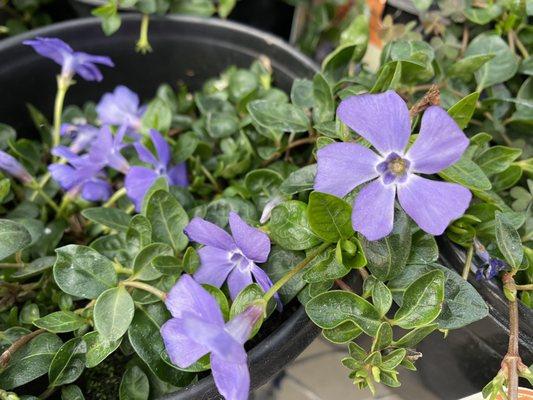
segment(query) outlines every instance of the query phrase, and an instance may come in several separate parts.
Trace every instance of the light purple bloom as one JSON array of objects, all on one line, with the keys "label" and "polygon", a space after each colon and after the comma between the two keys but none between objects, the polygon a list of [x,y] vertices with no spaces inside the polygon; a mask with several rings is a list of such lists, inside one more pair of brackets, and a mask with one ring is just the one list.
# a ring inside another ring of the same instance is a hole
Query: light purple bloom
[{"label": "light purple bloom", "polygon": [[253,282],[253,277],[265,292],[273,285],[268,275],[255,263],[263,263],[267,261],[271,246],[269,236],[262,231],[248,225],[234,212],[229,212],[229,223],[233,237],[223,229],[212,223],[197,217],[192,219],[184,231],[191,240],[204,245],[198,252],[201,261],[201,265],[194,275],[195,280],[200,283],[220,287],[227,280],[231,298],[235,299],[240,291]]},{"label": "light purple bloom", "polygon": [[138,131],[141,127],[141,119],[147,107],[141,107],[138,95],[125,86],[117,86],[113,92],[104,94],[96,108],[100,121],[105,124],[121,126],[125,125],[133,131]]},{"label": "light purple bloom", "polygon": [[22,182],[26,184],[32,181],[33,179],[26,169],[12,156],[4,151],[0,151],[0,170],[1,170],[18,179]]},{"label": "light purple bloom", "polygon": [[69,146],[69,148],[73,153],[78,154],[85,150],[87,150],[93,142],[99,133],[99,128],[92,125],[86,123],[80,124],[74,124],[66,123],[61,126],[60,133],[62,136],[72,138],[72,142]]},{"label": "light purple bloom", "polygon": [[130,168],[128,163],[121,153],[122,149],[128,145],[124,142],[124,138],[127,127],[122,125],[114,136],[108,125],[104,125],[99,131],[96,139],[91,146],[89,154],[89,158],[97,164],[109,166],[122,173],[126,174]]},{"label": "light purple bloom", "polygon": [[263,313],[262,307],[253,305],[227,323],[225,323],[218,304],[212,296],[188,275],[183,275],[168,294],[165,303],[173,317],[161,327],[161,334],[168,354],[172,362],[181,368],[189,367],[206,354],[210,353],[211,370],[216,385],[221,395],[227,400],[247,400],[249,393],[250,379],[247,362],[247,356],[244,346],[250,335],[253,327],[261,318]]},{"label": "light purple bloom", "polygon": [[376,240],[387,236],[392,230],[396,194],[403,209],[423,230],[433,235],[441,235],[451,221],[463,215],[471,199],[471,192],[461,185],[422,178],[415,173],[434,174],[458,161],[470,142],[453,119],[441,107],[433,106],[428,108],[422,118],[419,136],[414,144],[407,149],[411,128],[409,113],[406,103],[393,90],[380,94],[367,94],[350,97],[342,101],[337,110],[338,118],[373,145],[377,153],[356,143],[332,143],[317,151],[318,168],[314,188],[319,191],[343,197],[359,185],[371,181],[360,192],[355,200],[352,217],[352,223],[355,230],[361,233],[369,240]]},{"label": "light purple bloom", "polygon": [[83,52],[76,52],[65,42],[57,38],[44,38],[38,37],[33,40],[27,40],[22,43],[32,46],[37,53],[54,61],[58,64],[62,66],[61,76],[65,79],[69,80],[77,73],[84,79],[88,81],[101,81],[103,77],[96,64],[100,64],[112,67],[115,66],[109,57],[88,54]]},{"label": "light purple bloom", "polygon": [[141,209],[143,200],[146,193],[156,180],[160,177],[165,177],[170,185],[184,186],[188,185],[187,171],[185,163],[181,163],[174,166],[170,165],[171,160],[170,147],[166,141],[160,133],[152,129],[150,132],[152,141],[157,153],[157,158],[143,145],[139,143],[133,143],[141,161],[151,165],[153,168],[134,166],[130,168],[125,180],[125,185],[127,193],[130,198],[134,203],[138,211]]},{"label": "light purple bloom", "polygon": [[54,149],[52,153],[57,156],[66,159],[70,165],[57,163],[52,164],[48,167],[52,176],[70,196],[76,196],[81,193],[81,197],[88,201],[105,201],[110,197],[112,189],[110,184],[105,180],[102,171],[104,165],[98,163],[91,159],[88,154],[81,156],[77,155],[64,146],[59,146]]}]

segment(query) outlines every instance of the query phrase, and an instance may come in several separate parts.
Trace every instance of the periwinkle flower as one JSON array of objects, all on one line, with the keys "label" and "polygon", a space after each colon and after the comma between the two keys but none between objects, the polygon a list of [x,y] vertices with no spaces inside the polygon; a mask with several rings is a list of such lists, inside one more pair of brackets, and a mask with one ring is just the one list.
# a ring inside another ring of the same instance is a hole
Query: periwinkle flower
[{"label": "periwinkle flower", "polygon": [[33,179],[26,169],[22,165],[22,164],[9,154],[3,151],[0,151],[0,170],[18,179],[25,184],[30,183]]},{"label": "periwinkle flower", "polygon": [[124,138],[126,131],[126,126],[121,126],[115,136],[113,134],[108,126],[104,125],[100,129],[97,136],[90,149],[89,156],[91,160],[100,165],[106,165],[124,174],[128,173],[130,165],[122,155],[121,150],[128,145],[124,142]]},{"label": "periwinkle flower", "polygon": [[57,156],[66,159],[70,165],[59,163],[49,165],[49,170],[52,176],[59,184],[62,188],[68,192],[68,195],[74,197],[80,194],[82,198],[88,201],[105,201],[110,197],[112,189],[110,184],[104,179],[103,170],[104,165],[96,162],[87,154],[80,156],[74,153],[64,146],[59,146],[54,149],[52,153]]},{"label": "periwinkle flower", "polygon": [[263,263],[267,261],[271,246],[269,236],[262,231],[248,225],[234,212],[229,212],[229,223],[232,235],[216,225],[198,217],[192,219],[184,231],[191,240],[204,245],[198,252],[201,263],[199,268],[194,275],[194,279],[200,283],[220,287],[227,280],[231,298],[235,299],[240,291],[253,282],[253,277],[265,292],[272,286],[272,282],[268,276],[256,263]]},{"label": "periwinkle flower", "polygon": [[476,239],[474,239],[473,244],[476,254],[484,263],[476,269],[475,276],[476,280],[488,280],[492,279],[498,275],[502,271],[508,269],[508,265],[504,261],[497,258],[491,257],[485,247]]},{"label": "periwinkle flower", "polygon": [[170,185],[183,186],[188,186],[186,163],[180,163],[174,166],[170,165],[171,160],[170,147],[166,141],[160,133],[152,129],[150,132],[152,142],[156,150],[157,158],[143,145],[139,143],[133,143],[141,161],[151,165],[154,168],[150,168],[139,166],[134,166],[129,169],[125,179],[125,186],[127,194],[134,203],[138,212],[141,208],[143,200],[146,193],[156,180],[160,177],[165,177]]},{"label": "periwinkle flower", "polygon": [[392,230],[396,194],[403,209],[423,230],[433,235],[441,235],[451,221],[463,215],[471,200],[471,192],[461,185],[423,178],[416,174],[434,174],[458,161],[470,142],[456,123],[441,107],[433,106],[428,108],[422,118],[420,132],[414,144],[407,149],[411,128],[409,111],[405,102],[393,90],[380,94],[367,94],[350,97],[342,101],[337,110],[338,118],[372,144],[377,152],[355,143],[332,143],[317,151],[318,168],[314,188],[319,191],[343,197],[356,187],[370,181],[359,193],[354,203],[352,222],[354,229],[362,234],[369,240],[376,240],[387,236]]},{"label": "periwinkle flower", "polygon": [[100,132],[99,128],[92,125],[86,123],[80,124],[64,123],[61,127],[61,136],[71,138],[72,140],[69,146],[69,148],[73,153],[78,154],[85,150],[87,150],[91,145]]},{"label": "periwinkle flower", "polygon": [[168,354],[172,362],[181,368],[188,368],[206,354],[210,353],[211,370],[216,385],[221,395],[227,400],[246,400],[249,394],[250,378],[244,344],[248,339],[254,326],[261,318],[264,311],[262,307],[254,304],[225,324],[219,305],[211,295],[188,275],[183,275],[167,295],[165,303],[173,318],[167,321],[161,328],[161,334]]},{"label": "periwinkle flower", "polygon": [[57,38],[46,38],[38,37],[32,40],[27,40],[23,42],[26,45],[30,45],[38,54],[51,59],[62,66],[61,77],[67,82],[77,73],[84,79],[88,81],[101,81],[103,78],[102,74],[96,65],[99,64],[113,67],[114,65],[110,58],[106,56],[91,55],[87,53],[74,51],[67,43]]},{"label": "periwinkle flower", "polygon": [[141,119],[147,107],[141,107],[140,104],[139,96],[128,88],[124,86],[117,86],[113,92],[104,94],[96,108],[98,117],[103,124],[122,126],[126,126],[130,129],[137,132],[141,127]]}]

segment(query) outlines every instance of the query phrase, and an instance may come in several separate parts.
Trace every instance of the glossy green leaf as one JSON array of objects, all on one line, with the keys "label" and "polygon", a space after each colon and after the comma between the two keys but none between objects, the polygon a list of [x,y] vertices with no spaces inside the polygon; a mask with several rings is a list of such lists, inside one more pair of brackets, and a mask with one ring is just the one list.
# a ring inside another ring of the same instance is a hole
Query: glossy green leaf
[{"label": "glossy green leaf", "polygon": [[313,95],[313,82],[307,79],[295,79],[292,85],[290,94],[291,98],[291,102],[298,107],[303,108],[310,108],[314,105],[315,101]]},{"label": "glossy green leaf", "polygon": [[470,189],[484,191],[491,189],[491,183],[480,167],[474,162],[463,155],[463,156],[459,161],[447,168],[439,172],[438,175],[444,179],[451,182],[458,183]]},{"label": "glossy green leaf", "polygon": [[98,207],[94,208],[88,208],[82,211],[82,215],[86,218],[92,221],[118,231],[127,231],[131,220],[131,216],[125,212],[121,210],[116,208],[111,208]]},{"label": "glossy green leaf", "polygon": [[480,54],[467,57],[460,59],[453,64],[447,72],[449,77],[459,77],[467,79],[478,70],[486,63],[495,57],[495,54]]},{"label": "glossy green leaf", "polygon": [[313,94],[314,100],[313,117],[314,123],[319,123],[327,121],[331,121],[334,117],[335,107],[332,91],[327,80],[320,74],[316,74],[313,80]]},{"label": "glossy green leaf", "polygon": [[461,129],[463,129],[468,126],[468,124],[474,113],[480,93],[478,92],[474,92],[463,98],[455,104],[448,110],[448,114],[454,119]]},{"label": "glossy green leaf", "polygon": [[114,288],[108,289],[99,296],[95,304],[93,314],[95,328],[102,338],[111,342],[118,341],[126,332],[133,318],[134,312],[134,303],[128,291],[124,287],[120,286]]},{"label": "glossy green leaf", "polygon": [[351,218],[352,209],[350,205],[343,200],[335,196],[329,194],[317,192],[312,192],[309,198],[308,209],[308,214],[309,224],[314,233],[322,239],[329,242],[336,242],[342,238],[346,239],[353,236],[354,232],[352,227]]},{"label": "glossy green leaf", "polygon": [[5,258],[22,249],[31,243],[31,236],[27,229],[22,225],[14,221],[4,219],[0,219],[0,260]]},{"label": "glossy green leaf", "polygon": [[150,390],[150,386],[148,378],[144,372],[138,366],[132,365],[127,367],[122,377],[119,390],[119,400],[146,400],[149,398]]},{"label": "glossy green leaf", "polygon": [[84,334],[83,339],[87,345],[86,360],[86,368],[92,368],[98,365],[119,347],[120,343],[121,345],[122,338],[116,341],[111,342],[102,337],[98,332],[94,331]]},{"label": "glossy green leaf", "polygon": [[291,173],[283,182],[280,186],[280,190],[287,195],[291,195],[313,189],[316,174],[317,166],[316,164],[312,164],[299,169]]},{"label": "glossy green leaf", "polygon": [[512,162],[516,160],[522,153],[522,150],[520,149],[497,145],[486,150],[477,157],[476,162],[481,169],[482,169],[486,176],[491,176],[497,173],[504,171],[511,166]]},{"label": "glossy green leaf", "polygon": [[82,338],[73,338],[62,345],[53,358],[48,372],[50,385],[53,386],[59,386],[74,382],[82,373],[85,367],[85,354],[87,350],[86,344]]},{"label": "glossy green leaf", "polygon": [[40,328],[46,329],[48,331],[54,333],[62,333],[74,331],[85,325],[87,321],[79,315],[73,312],[69,311],[58,311],[49,314],[45,316],[34,321],[33,322],[34,325]]},{"label": "glossy green leaf", "polygon": [[439,251],[437,243],[434,236],[426,233],[420,230],[412,236],[411,251],[408,259],[407,264],[424,264],[434,262],[438,259]]},{"label": "glossy green leaf", "polygon": [[61,400],[84,400],[85,398],[82,391],[81,390],[78,385],[69,385],[61,388]]},{"label": "glossy green leaf", "polygon": [[506,262],[514,269],[518,269],[522,263],[524,253],[521,241],[520,235],[505,215],[498,211],[495,218],[496,224],[495,236],[498,247],[504,257]]},{"label": "glossy green leaf", "polygon": [[260,126],[271,129],[277,129],[282,131],[297,132],[304,132],[308,130],[309,121],[303,110],[288,103],[282,103],[265,100],[254,100],[248,104],[247,108],[255,123],[256,123]]},{"label": "glossy green leaf", "polygon": [[135,258],[133,265],[133,276],[137,279],[147,281],[159,278],[162,274],[153,266],[154,259],[161,256],[171,256],[173,253],[172,249],[168,244],[162,243],[152,243],[142,249]]}]

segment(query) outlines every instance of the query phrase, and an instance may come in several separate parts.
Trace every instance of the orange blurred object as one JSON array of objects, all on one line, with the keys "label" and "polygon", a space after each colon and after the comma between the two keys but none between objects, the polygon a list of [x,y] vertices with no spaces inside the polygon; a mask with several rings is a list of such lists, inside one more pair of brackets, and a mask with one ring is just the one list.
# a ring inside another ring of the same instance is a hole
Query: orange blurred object
[{"label": "orange blurred object", "polygon": [[[518,391],[518,400],[533,400],[533,390],[526,388],[519,388]],[[498,396],[496,400],[505,400],[505,398],[503,396],[499,395]]]},{"label": "orange blurred object", "polygon": [[369,8],[370,12],[369,35],[369,42],[379,48],[382,48],[382,41],[380,37],[380,33],[382,26],[382,17],[386,2],[386,0],[367,0],[367,4]]}]

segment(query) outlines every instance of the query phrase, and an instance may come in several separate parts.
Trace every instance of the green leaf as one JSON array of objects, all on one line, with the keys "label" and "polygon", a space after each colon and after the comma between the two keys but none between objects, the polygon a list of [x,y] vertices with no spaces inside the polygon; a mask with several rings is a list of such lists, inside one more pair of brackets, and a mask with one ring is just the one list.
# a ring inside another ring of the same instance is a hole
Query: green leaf
[{"label": "green leaf", "polygon": [[314,98],[313,119],[315,124],[330,121],[334,118],[335,105],[331,88],[325,78],[320,74],[315,74],[313,81],[313,94]]},{"label": "green leaf", "polygon": [[153,262],[155,258],[162,256],[169,256],[173,253],[172,249],[169,245],[162,243],[152,243],[142,249],[140,253],[135,258],[133,265],[133,276],[135,279],[147,281],[156,279],[160,277],[161,273],[154,267]]},{"label": "green leaf", "polygon": [[382,363],[380,366],[381,369],[387,371],[392,371],[402,362],[406,355],[407,351],[405,348],[399,348],[392,351],[386,355],[382,359]]},{"label": "green leaf", "polygon": [[281,130],[281,131],[298,132],[304,132],[308,131],[309,121],[303,110],[288,103],[282,103],[265,100],[254,100],[248,104],[247,109],[255,123],[265,128]]},{"label": "green leaf", "polygon": [[303,108],[309,108],[313,107],[315,101],[313,95],[313,82],[307,79],[294,79],[291,89],[291,95],[290,93],[292,103],[298,107]]},{"label": "green leaf", "polygon": [[9,390],[25,384],[34,380],[47,373],[51,362],[58,349],[61,347],[62,343],[61,339],[53,333],[42,333],[34,338],[27,344],[13,355],[8,365],[4,370],[0,372],[0,387],[5,390]]},{"label": "green leaf", "polygon": [[465,57],[480,55],[495,54],[494,58],[484,64],[475,74],[479,90],[489,87],[493,85],[507,81],[514,76],[518,69],[518,60],[514,53],[503,39],[498,34],[487,32],[476,36],[470,43],[465,53]]},{"label": "green leaf", "polygon": [[336,249],[331,249],[319,255],[315,259],[311,261],[309,265],[305,270],[303,277],[304,281],[311,283],[315,283],[332,280],[344,277],[346,275],[350,272],[350,268],[341,263],[336,255]]},{"label": "green leaf", "polygon": [[34,321],[33,320],[33,324],[38,327],[46,330],[53,333],[62,333],[74,331],[80,328],[86,324],[86,320],[77,314],[73,312],[69,311],[58,311],[47,315]]},{"label": "green leaf", "polygon": [[380,281],[376,281],[372,291],[372,302],[378,311],[381,316],[385,316],[389,310],[392,304],[392,295],[389,289],[384,283]]},{"label": "green leaf", "polygon": [[521,167],[517,165],[511,165],[505,170],[499,173],[495,174],[492,178],[492,185],[494,191],[499,192],[510,188],[516,185],[522,176],[523,172]]},{"label": "green leaf", "polygon": [[223,315],[225,320],[228,320],[230,315],[230,308],[228,300],[226,296],[222,290],[217,287],[206,284],[203,284],[202,287],[214,297],[218,304]]},{"label": "green leaf", "polygon": [[269,224],[271,238],[278,244],[284,248],[290,250],[304,250],[318,245],[321,241],[311,230],[307,216],[307,205],[301,201],[291,200],[283,203],[279,205],[272,210],[271,216]]},{"label": "green leaf", "polygon": [[475,92],[468,95],[455,104],[448,110],[448,114],[454,119],[461,129],[464,129],[468,124],[476,108],[477,101],[479,98],[480,92]]},{"label": "green leaf", "polygon": [[200,264],[200,259],[196,250],[192,247],[188,247],[183,257],[182,267],[185,272],[189,274],[193,274],[198,268]]},{"label": "green leaf", "polygon": [[478,165],[464,155],[459,161],[437,174],[447,181],[461,184],[466,187],[473,190],[483,191],[490,190],[492,186],[490,181]]},{"label": "green leaf", "polygon": [[487,62],[494,58],[496,54],[481,54],[479,55],[475,55],[463,58],[453,63],[447,73],[449,77],[459,77],[465,79],[467,79],[478,70]]},{"label": "green leaf", "polygon": [[53,269],[54,278],[57,284],[64,292],[72,295],[90,299],[95,299],[104,291],[116,285],[117,281],[117,276],[114,269],[113,263],[108,259],[89,247],[76,245],[67,245],[56,250],[57,255],[57,259]]},{"label": "green leaf", "polygon": [[338,344],[348,343],[358,337],[362,332],[360,328],[356,324],[351,321],[347,321],[342,323],[336,327],[331,329],[324,329],[322,332],[324,338],[333,343]]},{"label": "green leaf", "polygon": [[[234,318],[243,312],[251,305],[255,302],[263,298],[264,292],[260,286],[256,283],[252,283],[243,289],[237,296],[234,300],[231,306],[229,316],[230,320]],[[263,321],[261,318],[254,326],[249,336],[252,337],[259,331]],[[275,306],[274,301],[270,301],[269,304],[269,310],[267,310],[267,314],[273,310]]]},{"label": "green leaf", "polygon": [[119,390],[119,400],[146,400],[149,398],[150,390],[149,380],[145,373],[137,365],[129,365],[127,368],[122,377]]},{"label": "green leaf", "polygon": [[22,225],[14,221],[4,219],[0,219],[0,260],[5,258],[22,249],[30,244],[32,240],[31,236],[27,229]]},{"label": "green leaf", "polygon": [[409,332],[397,341],[392,342],[396,347],[413,348],[419,343],[426,337],[438,328],[438,324],[431,324],[429,325],[423,326],[415,329]]},{"label": "green leaf", "polygon": [[152,266],[159,272],[164,275],[178,275],[182,269],[181,260],[174,256],[170,256],[162,255],[160,256],[156,256],[152,261]]},{"label": "green leaf", "polygon": [[142,118],[142,126],[144,130],[154,129],[160,132],[164,132],[168,131],[171,125],[172,119],[172,112],[166,102],[161,99],[156,97],[155,99],[150,102],[145,113]]},{"label": "green leaf", "polygon": [[409,221],[405,213],[399,210],[395,210],[394,223],[393,229],[390,235],[382,239],[375,241],[369,241],[361,235],[360,239],[364,254],[366,255],[367,265],[373,275],[378,279],[384,281],[388,280],[401,273],[405,266],[409,256],[411,247],[411,238]]},{"label": "green leaf", "polygon": [[125,212],[116,208],[112,208],[96,207],[94,208],[89,208],[82,211],[82,215],[86,218],[92,221],[118,231],[127,231],[131,220],[131,216]]},{"label": "green leaf", "polygon": [[393,334],[391,325],[387,322],[383,322],[379,327],[372,344],[371,352],[380,351],[390,345],[392,341]]},{"label": "green leaf", "polygon": [[87,350],[86,344],[83,339],[78,337],[70,340],[63,344],[57,352],[52,360],[48,373],[49,377],[50,386],[59,386],[74,382],[82,373],[85,367],[85,354]]},{"label": "green leaf", "polygon": [[182,250],[187,246],[188,239],[183,231],[189,221],[188,216],[174,196],[164,191],[158,190],[149,198],[146,211],[146,217],[150,220],[152,227],[152,237],[153,241],[165,243],[171,246],[176,253]]},{"label": "green leaf", "polygon": [[114,288],[108,289],[99,296],[95,304],[93,314],[95,328],[102,338],[111,342],[118,341],[126,332],[133,318],[134,312],[134,303],[128,291],[124,287],[120,286]]},{"label": "green leaf", "polygon": [[61,388],[61,400],[85,400],[83,393],[80,388],[76,385],[69,385]]},{"label": "green leaf", "polygon": [[342,238],[347,239],[354,234],[351,221],[351,216],[352,210],[350,205],[343,200],[335,196],[329,194],[317,192],[312,192],[309,198],[308,209],[308,214],[309,224],[314,233],[325,241],[332,242],[336,242]]},{"label": "green leaf", "polygon": [[496,18],[501,14],[503,10],[502,6],[496,3],[488,4],[481,7],[469,7],[464,10],[464,15],[471,21],[477,24],[482,25],[486,25],[491,21]]},{"label": "green leaf", "polygon": [[98,365],[112,353],[118,348],[122,340],[121,337],[118,341],[111,342],[102,337],[98,332],[94,331],[88,333],[83,336],[83,340],[84,340],[87,346],[86,359],[86,368],[92,368]]},{"label": "green leaf", "polygon": [[357,325],[362,331],[371,336],[375,336],[380,324],[380,316],[378,310],[369,302],[354,293],[336,290],[323,293],[309,300],[305,306],[307,314],[315,324],[324,329],[332,329],[347,321],[351,321]]},{"label": "green leaf", "polygon": [[165,347],[160,332],[161,325],[167,321],[170,317],[164,305],[161,302],[144,306],[137,306],[135,313],[134,318],[128,330],[128,336],[132,347],[149,368],[159,379],[163,381],[179,387],[183,387],[190,383],[195,375],[181,371],[171,363],[166,352]]},{"label": "green leaf", "polygon": [[519,233],[517,231],[503,213],[497,211],[495,215],[496,228],[495,231],[496,241],[499,249],[505,259],[513,269],[518,269],[522,263],[524,253]]},{"label": "green leaf", "polygon": [[[266,264],[262,264],[261,267],[267,274],[273,282],[277,282],[282,277],[290,270],[301,262],[304,258],[303,253],[286,250],[277,245],[273,245]],[[286,304],[290,302],[304,287],[306,283],[303,281],[302,277],[306,270],[303,270],[294,275],[290,280],[281,287],[278,293],[283,303]]]},{"label": "green leaf", "polygon": [[406,290],[404,294],[401,307],[396,313],[394,317],[394,323],[405,329],[410,329],[429,324],[436,319],[440,312],[444,298],[444,275],[442,271],[435,270],[425,274],[412,283]]},{"label": "green leaf", "polygon": [[313,189],[317,168],[317,164],[312,164],[299,169],[291,173],[282,183],[280,187],[280,190],[287,195],[291,195]]},{"label": "green leaf", "polygon": [[407,264],[425,264],[433,262],[437,260],[439,255],[439,250],[435,239],[435,237],[420,230],[412,236],[412,241],[411,250]]},{"label": "green leaf", "polygon": [[522,150],[520,149],[497,145],[489,148],[479,155],[476,161],[479,167],[482,169],[486,176],[491,176],[497,173],[504,171],[511,166],[512,162],[516,160],[522,153]]},{"label": "green leaf", "polygon": [[17,269],[17,271],[11,275],[11,278],[15,280],[22,280],[31,277],[35,276],[49,269],[54,265],[56,258],[57,257],[50,256],[46,257],[42,257],[34,260],[29,264],[27,264],[22,268]]}]

